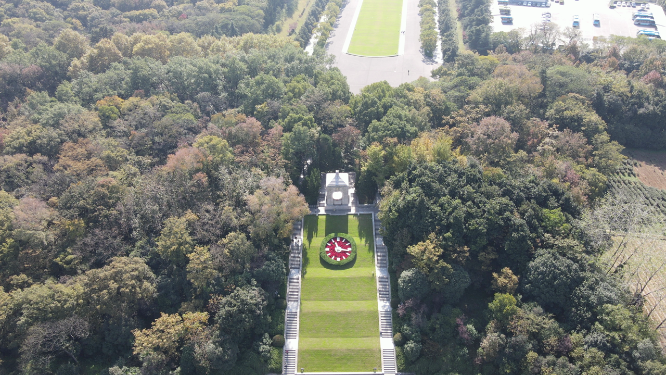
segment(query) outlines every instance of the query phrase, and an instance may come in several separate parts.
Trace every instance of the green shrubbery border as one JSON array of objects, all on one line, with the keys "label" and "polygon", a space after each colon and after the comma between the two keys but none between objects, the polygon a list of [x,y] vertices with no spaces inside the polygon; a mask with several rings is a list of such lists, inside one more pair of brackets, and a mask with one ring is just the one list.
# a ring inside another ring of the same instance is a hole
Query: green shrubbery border
[{"label": "green shrubbery border", "polygon": [[[333,266],[342,266],[347,264],[351,262],[356,258],[357,248],[354,238],[350,235],[345,233],[331,233],[325,237],[322,241],[320,245],[320,258],[324,260],[324,262]],[[342,237],[346,239],[350,242],[352,250],[350,256],[345,259],[340,261],[336,261],[328,257],[326,253],[326,245],[329,240],[334,237]]]}]

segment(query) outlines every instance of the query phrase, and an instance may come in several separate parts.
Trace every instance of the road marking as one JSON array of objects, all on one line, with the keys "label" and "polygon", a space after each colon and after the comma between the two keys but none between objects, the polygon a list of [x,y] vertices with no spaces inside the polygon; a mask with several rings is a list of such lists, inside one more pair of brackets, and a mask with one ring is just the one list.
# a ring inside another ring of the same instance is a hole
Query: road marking
[{"label": "road marking", "polygon": [[354,17],[353,15],[352,21],[348,30],[346,39],[342,49],[342,53],[347,53],[353,34],[362,7],[363,1],[364,0],[358,0],[357,8],[355,10]]},{"label": "road marking", "polygon": [[399,43],[398,56],[404,55],[407,20],[407,12],[408,4],[410,0],[403,0],[402,5],[401,22],[399,39]]}]

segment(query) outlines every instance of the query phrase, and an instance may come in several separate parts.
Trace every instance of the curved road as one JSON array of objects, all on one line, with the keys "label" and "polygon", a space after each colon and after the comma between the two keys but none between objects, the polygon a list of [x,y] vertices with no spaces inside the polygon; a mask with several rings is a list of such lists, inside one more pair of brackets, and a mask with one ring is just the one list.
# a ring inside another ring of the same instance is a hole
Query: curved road
[{"label": "curved road", "polygon": [[343,9],[328,40],[326,47],[328,53],[335,56],[335,64],[347,78],[351,92],[358,94],[362,88],[372,83],[386,80],[394,87],[406,82],[414,81],[421,76],[430,78],[430,72],[441,64],[431,60],[426,60],[420,51],[419,35],[420,31],[418,10],[418,0],[402,0],[408,3],[402,8],[407,10],[404,50],[404,54],[399,56],[375,58],[349,55],[342,52],[348,32],[353,32],[350,28],[355,11],[361,0],[348,0],[347,4]]}]

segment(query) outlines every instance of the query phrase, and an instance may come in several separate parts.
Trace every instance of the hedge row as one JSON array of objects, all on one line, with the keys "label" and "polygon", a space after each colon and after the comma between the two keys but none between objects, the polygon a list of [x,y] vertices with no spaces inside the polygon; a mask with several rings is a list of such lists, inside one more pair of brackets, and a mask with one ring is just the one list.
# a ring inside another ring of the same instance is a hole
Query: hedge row
[{"label": "hedge row", "polygon": [[317,46],[324,47],[329,37],[330,33],[333,29],[338,16],[341,10],[343,4],[343,0],[330,0],[324,12],[326,19],[324,22],[320,22],[315,31],[319,33],[319,37],[317,42]]},{"label": "hedge row", "polygon": [[457,14],[453,15],[449,6],[449,0],[438,0],[439,23],[439,27],[441,39],[441,46],[443,58],[444,61],[450,62],[454,61],[458,51],[457,24]]},{"label": "hedge row", "polygon": [[314,4],[310,11],[306,20],[299,30],[295,39],[300,44],[302,48],[306,47],[312,35],[313,30],[317,25],[319,20],[322,13],[325,9],[329,1],[330,0],[315,0]]},{"label": "hedge row", "polygon": [[424,55],[430,58],[432,58],[436,49],[437,39],[437,33],[435,30],[436,26],[435,19],[435,11],[436,3],[432,0],[420,0],[419,5],[419,15],[421,16],[420,27],[421,28],[420,35],[421,46]]},{"label": "hedge row", "polygon": [[458,0],[459,10],[459,18],[463,26],[464,32],[464,40],[468,45],[471,50],[475,50],[482,55],[486,55],[491,47],[490,37],[491,31],[490,23],[492,20],[492,16],[490,8],[490,0]]}]

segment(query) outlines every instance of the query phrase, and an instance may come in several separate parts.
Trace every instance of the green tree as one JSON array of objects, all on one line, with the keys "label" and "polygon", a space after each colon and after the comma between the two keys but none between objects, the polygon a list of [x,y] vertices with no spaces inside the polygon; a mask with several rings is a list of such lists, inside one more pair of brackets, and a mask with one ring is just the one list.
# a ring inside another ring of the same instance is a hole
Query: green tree
[{"label": "green tree", "polygon": [[220,330],[228,334],[232,337],[240,339],[252,334],[254,329],[260,326],[266,313],[265,309],[267,305],[265,293],[261,288],[250,286],[247,286],[235,289],[232,293],[222,299],[217,307],[217,313],[215,316],[215,321]]},{"label": "green tree", "polygon": [[517,306],[517,300],[510,294],[506,294],[496,293],[492,302],[489,303],[488,308],[490,312],[492,319],[496,320],[504,327],[506,327],[512,317],[516,315],[520,310]]},{"label": "green tree", "polygon": [[419,300],[427,296],[430,291],[430,289],[427,277],[423,272],[418,269],[414,268],[402,272],[398,280],[398,295],[401,301],[405,301],[413,298]]},{"label": "green tree", "polygon": [[204,294],[209,292],[211,286],[219,275],[213,266],[212,257],[208,247],[200,246],[196,246],[193,252],[187,255],[189,259],[188,263],[186,267],[188,282],[189,280],[198,294]]},{"label": "green tree", "polygon": [[183,265],[186,261],[187,257],[194,249],[194,243],[188,229],[188,217],[171,217],[164,221],[164,226],[159,236],[156,240],[157,247],[156,250],[161,257],[170,261],[175,265]]}]

